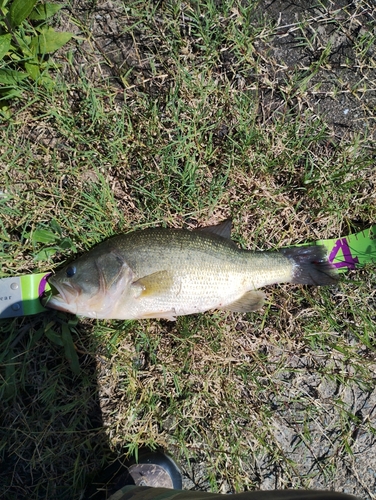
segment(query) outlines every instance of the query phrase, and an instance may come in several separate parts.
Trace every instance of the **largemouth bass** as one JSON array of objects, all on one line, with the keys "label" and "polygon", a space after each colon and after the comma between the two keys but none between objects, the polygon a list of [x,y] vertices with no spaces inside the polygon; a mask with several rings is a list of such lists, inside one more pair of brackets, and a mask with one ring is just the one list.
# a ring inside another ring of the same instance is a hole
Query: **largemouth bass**
[{"label": "largemouth bass", "polygon": [[132,232],[110,238],[49,277],[49,283],[55,292],[46,299],[46,306],[81,316],[102,319],[127,319],[160,318],[175,320],[177,316],[203,312],[213,309],[221,309],[238,312],[254,311],[263,305],[265,294],[257,289],[264,286],[284,282],[314,285],[330,285],[336,281],[336,269],[327,260],[324,247],[316,246],[288,248],[275,252],[257,252],[241,249],[230,239],[231,221],[226,221],[218,225],[196,230],[158,228]]}]

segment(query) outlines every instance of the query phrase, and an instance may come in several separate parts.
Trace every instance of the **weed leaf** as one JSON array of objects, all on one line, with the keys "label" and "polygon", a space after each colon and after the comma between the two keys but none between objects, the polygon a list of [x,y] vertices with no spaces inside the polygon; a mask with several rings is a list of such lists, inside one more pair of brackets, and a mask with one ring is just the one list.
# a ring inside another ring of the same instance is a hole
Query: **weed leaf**
[{"label": "weed leaf", "polygon": [[20,71],[8,69],[0,69],[0,84],[10,85],[14,85],[20,82],[29,76],[25,73]]},{"label": "weed leaf", "polygon": [[49,261],[50,259],[50,257],[54,256],[58,250],[56,247],[50,247],[40,250],[34,257],[34,261],[38,261],[36,262],[43,261]]},{"label": "weed leaf", "polygon": [[33,52],[30,49],[30,44],[31,38],[27,36],[21,36],[18,34],[14,33],[14,37],[17,41],[18,46],[24,56],[29,58],[33,56]]},{"label": "weed leaf", "polygon": [[45,334],[48,339],[55,344],[62,347],[64,346],[64,343],[60,334],[56,333],[55,331],[50,328],[49,328],[45,330]]},{"label": "weed leaf", "polygon": [[[22,95],[22,91],[19,89],[15,88],[11,86],[8,86],[4,87],[0,87],[0,102],[3,101],[7,101],[11,99],[20,97]],[[1,108],[4,109],[4,105],[2,105]],[[6,103],[5,105],[5,109],[7,107]]]},{"label": "weed leaf", "polygon": [[49,225],[55,233],[59,234],[59,236],[62,236],[62,231],[61,227],[57,221],[55,220],[57,219],[52,219]]},{"label": "weed leaf", "polygon": [[28,62],[25,62],[25,69],[30,77],[34,80],[36,80],[39,78],[40,74],[39,62],[37,61],[32,61]]},{"label": "weed leaf", "polygon": [[56,51],[65,44],[73,37],[73,33],[65,32],[56,32],[53,28],[49,27],[44,29],[42,33],[38,36],[38,54],[44,54]]},{"label": "weed leaf", "polygon": [[4,59],[3,58],[9,50],[11,43],[11,36],[10,34],[0,35],[0,59]]},{"label": "weed leaf", "polygon": [[64,238],[60,241],[59,246],[62,249],[69,249],[74,251],[78,251],[77,250],[71,239],[67,237],[68,238]]},{"label": "weed leaf", "polygon": [[55,14],[64,6],[63,4],[59,4],[45,3],[46,4],[41,4],[37,5],[31,13],[29,17],[30,20],[37,21],[44,21],[51,17]]},{"label": "weed leaf", "polygon": [[38,0],[14,0],[10,6],[9,15],[10,25],[14,28],[22,24],[22,23],[31,13],[34,7]]},{"label": "weed leaf", "polygon": [[56,242],[57,237],[58,236],[49,230],[45,229],[36,229],[32,234],[32,238],[31,238],[33,243],[52,243]]},{"label": "weed leaf", "polygon": [[70,329],[68,324],[62,324],[62,338],[64,346],[65,355],[72,370],[74,374],[78,375],[80,373],[80,369],[79,362],[77,354],[71,334]]}]

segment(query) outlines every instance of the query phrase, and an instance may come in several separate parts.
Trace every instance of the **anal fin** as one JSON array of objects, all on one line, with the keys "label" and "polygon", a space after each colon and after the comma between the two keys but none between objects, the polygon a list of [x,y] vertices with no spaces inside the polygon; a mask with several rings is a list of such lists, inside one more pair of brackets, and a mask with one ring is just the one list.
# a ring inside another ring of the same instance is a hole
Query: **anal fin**
[{"label": "anal fin", "polygon": [[230,311],[235,312],[249,312],[254,311],[259,309],[263,306],[265,298],[265,294],[261,291],[256,290],[252,290],[245,293],[241,298],[234,302],[220,308],[221,309]]},{"label": "anal fin", "polygon": [[164,319],[170,321],[176,321],[176,317],[177,317],[175,309],[171,309],[171,310],[160,311],[156,312],[152,312],[147,314],[143,314],[139,319]]}]

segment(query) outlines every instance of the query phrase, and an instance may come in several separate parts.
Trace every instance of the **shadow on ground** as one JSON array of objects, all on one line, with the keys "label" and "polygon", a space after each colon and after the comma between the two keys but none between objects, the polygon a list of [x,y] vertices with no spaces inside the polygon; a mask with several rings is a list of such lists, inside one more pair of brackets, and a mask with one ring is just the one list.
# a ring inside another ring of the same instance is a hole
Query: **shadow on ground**
[{"label": "shadow on ground", "polygon": [[48,325],[49,312],[37,317],[4,320],[0,323],[2,345],[1,356],[1,410],[0,447],[1,451],[0,474],[0,496],[9,500],[25,498],[34,499],[38,498],[63,499],[80,498],[86,484],[102,467],[111,454],[103,425],[96,381],[97,359],[87,351],[86,339],[90,331],[84,327],[80,331],[80,337],[74,339],[79,356],[80,373],[76,375],[72,372],[59,341],[58,331],[53,341],[42,334]]}]

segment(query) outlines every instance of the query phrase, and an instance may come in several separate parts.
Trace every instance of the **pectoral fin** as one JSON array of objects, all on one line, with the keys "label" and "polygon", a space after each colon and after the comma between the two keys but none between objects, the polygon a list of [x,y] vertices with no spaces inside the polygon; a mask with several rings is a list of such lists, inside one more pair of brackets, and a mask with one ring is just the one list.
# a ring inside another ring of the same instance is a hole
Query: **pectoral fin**
[{"label": "pectoral fin", "polygon": [[136,281],[132,283],[131,287],[139,291],[137,298],[141,298],[148,297],[161,294],[168,292],[171,288],[173,284],[173,278],[171,274],[167,271],[158,271],[158,272],[145,276]]},{"label": "pectoral fin", "polygon": [[221,309],[230,311],[235,312],[249,312],[254,311],[262,307],[265,299],[265,295],[262,291],[253,290],[245,293],[241,298],[234,302],[225,306],[220,308]]}]

